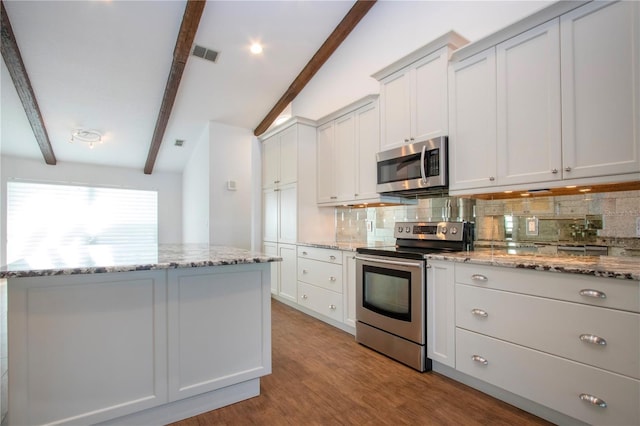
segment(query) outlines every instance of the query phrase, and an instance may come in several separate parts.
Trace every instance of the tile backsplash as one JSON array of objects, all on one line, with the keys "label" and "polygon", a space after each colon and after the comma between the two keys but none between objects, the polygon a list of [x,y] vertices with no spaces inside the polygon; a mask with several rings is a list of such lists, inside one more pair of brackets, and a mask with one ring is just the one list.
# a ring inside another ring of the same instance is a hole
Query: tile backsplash
[{"label": "tile backsplash", "polygon": [[640,239],[636,235],[636,228],[640,215],[640,190],[602,193],[492,200],[476,200],[467,198],[447,197],[416,200],[416,204],[410,205],[361,208],[336,207],[336,240],[340,242],[378,242],[394,244],[393,225],[399,221],[423,220],[428,221],[453,220],[467,220],[476,222],[476,247],[512,245],[538,247],[574,246],[587,245],[600,246],[611,255],[640,256]]}]

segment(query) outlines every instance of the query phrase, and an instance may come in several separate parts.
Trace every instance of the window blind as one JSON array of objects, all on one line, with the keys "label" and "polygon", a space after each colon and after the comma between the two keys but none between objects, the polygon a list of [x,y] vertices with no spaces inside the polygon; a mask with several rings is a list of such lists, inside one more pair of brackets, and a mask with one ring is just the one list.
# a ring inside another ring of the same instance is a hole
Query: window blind
[{"label": "window blind", "polygon": [[22,182],[7,182],[7,263],[17,262],[34,267],[90,265],[110,265],[130,263],[132,259],[144,259],[151,255],[157,256],[158,231],[157,210],[157,192],[153,191]]}]

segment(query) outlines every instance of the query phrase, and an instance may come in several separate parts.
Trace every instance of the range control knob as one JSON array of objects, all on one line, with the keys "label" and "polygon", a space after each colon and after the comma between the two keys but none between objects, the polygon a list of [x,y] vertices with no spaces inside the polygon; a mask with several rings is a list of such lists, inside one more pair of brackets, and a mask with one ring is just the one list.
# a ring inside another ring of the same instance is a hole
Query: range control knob
[{"label": "range control knob", "polygon": [[452,234],[454,235],[458,233],[458,228],[456,227],[452,227],[451,231],[451,235]]},{"label": "range control knob", "polygon": [[443,226],[441,229],[441,233],[443,234],[447,234],[448,230],[447,227]]},{"label": "range control knob", "polygon": [[403,232],[403,228],[404,227],[400,226],[398,228],[398,233],[402,233]]},{"label": "range control knob", "polygon": [[411,229],[408,225],[405,229],[406,233],[410,233],[411,231]]}]

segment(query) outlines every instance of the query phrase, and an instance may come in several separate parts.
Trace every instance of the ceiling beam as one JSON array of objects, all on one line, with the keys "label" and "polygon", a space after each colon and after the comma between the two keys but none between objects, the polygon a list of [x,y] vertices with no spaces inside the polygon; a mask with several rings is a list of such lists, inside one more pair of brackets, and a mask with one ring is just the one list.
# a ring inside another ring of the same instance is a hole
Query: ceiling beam
[{"label": "ceiling beam", "polygon": [[175,100],[185,66],[192,47],[199,24],[206,2],[206,0],[188,0],[181,25],[173,55],[173,60],[165,89],[164,94],[156,124],[144,170],[144,174],[151,174],[159,151]]},{"label": "ceiling beam", "polygon": [[0,1],[1,8],[0,39],[2,56],[7,67],[37,142],[47,165],[55,165],[57,161],[53,151],[40,109],[27,72],[18,47],[4,3]]},{"label": "ceiling beam", "polygon": [[373,6],[377,0],[357,0],[353,6],[319,49],[314,55],[271,110],[254,130],[254,135],[258,136],[266,131],[277,118],[282,111],[289,105],[339,46]]}]

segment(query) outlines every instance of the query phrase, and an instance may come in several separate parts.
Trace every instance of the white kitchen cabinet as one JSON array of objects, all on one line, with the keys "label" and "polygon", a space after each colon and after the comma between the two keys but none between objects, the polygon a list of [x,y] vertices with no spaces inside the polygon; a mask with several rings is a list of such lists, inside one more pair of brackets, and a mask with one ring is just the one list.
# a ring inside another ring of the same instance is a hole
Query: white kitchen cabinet
[{"label": "white kitchen cabinet", "polygon": [[449,68],[450,98],[450,194],[457,195],[508,190],[540,189],[576,185],[605,184],[640,180],[640,42],[640,5],[636,2],[595,2],[581,6],[577,3],[566,2],[551,6],[471,45],[464,47],[453,54]]},{"label": "white kitchen cabinet", "polygon": [[497,82],[497,173],[495,184],[506,185],[557,180],[560,176],[562,168],[561,157],[560,50],[559,41],[559,22],[556,18],[496,46]]},{"label": "white kitchen cabinet", "polygon": [[455,281],[454,263],[434,260],[428,260],[427,271],[427,357],[450,367],[455,368]]},{"label": "white kitchen cabinet", "polygon": [[[640,309],[637,281],[590,277],[575,274],[513,269],[503,267],[455,263],[456,370],[574,418],[592,424],[639,424],[640,410],[637,403],[640,393]],[[581,399],[581,393],[606,401],[607,407],[594,405],[594,399],[587,396]]]},{"label": "white kitchen cabinet", "polygon": [[263,188],[270,188],[297,182],[297,128],[292,126],[276,134],[263,141],[263,161],[262,180]]},{"label": "white kitchen cabinet", "polygon": [[297,277],[298,281],[298,304],[340,323],[343,323],[343,287],[342,252],[336,250],[303,246],[298,246],[298,255]]},{"label": "white kitchen cabinet", "polygon": [[496,71],[495,48],[490,48],[467,59],[451,64],[449,70],[450,92],[449,96],[450,108],[449,166],[450,188],[451,194],[456,191],[490,187],[495,184],[497,174],[496,157],[497,146],[496,135]]},{"label": "white kitchen cabinet", "polygon": [[297,184],[291,184],[263,190],[263,224],[264,222],[263,237],[263,241],[295,244],[297,239]]},{"label": "white kitchen cabinet", "polygon": [[562,130],[563,137],[562,164],[562,178],[572,179],[611,175],[634,174],[638,180],[640,171],[640,3],[633,1],[615,2],[594,2],[563,15],[560,19],[561,30]]},{"label": "white kitchen cabinet", "polygon": [[320,124],[317,131],[318,204],[327,206],[336,205],[371,203],[386,201],[397,201],[397,197],[382,197],[376,192],[377,178],[376,157],[379,147],[379,113],[377,95],[370,95],[319,120]]},{"label": "white kitchen cabinet", "polygon": [[[271,293],[274,294],[278,294],[278,289],[280,270],[280,262],[273,262],[271,265],[271,269],[270,273],[271,279],[270,283]],[[265,255],[272,256],[276,257],[279,256],[278,251],[278,243],[268,242],[264,241],[263,244],[262,250]]]},{"label": "white kitchen cabinet", "polygon": [[465,39],[454,32],[449,32],[373,75],[380,83],[380,124],[381,132],[380,151],[382,151],[410,143],[448,134],[447,65],[451,51],[467,43]]},{"label": "white kitchen cabinet", "polygon": [[297,250],[296,245],[288,244],[278,244],[278,254],[283,260],[279,264],[278,291],[278,295],[281,297],[294,302],[297,300],[297,281],[296,277],[297,273]]},{"label": "white kitchen cabinet", "polygon": [[356,327],[356,267],[355,252],[349,251],[343,251],[343,281],[344,285],[343,292],[344,322],[347,325],[354,328]]}]

